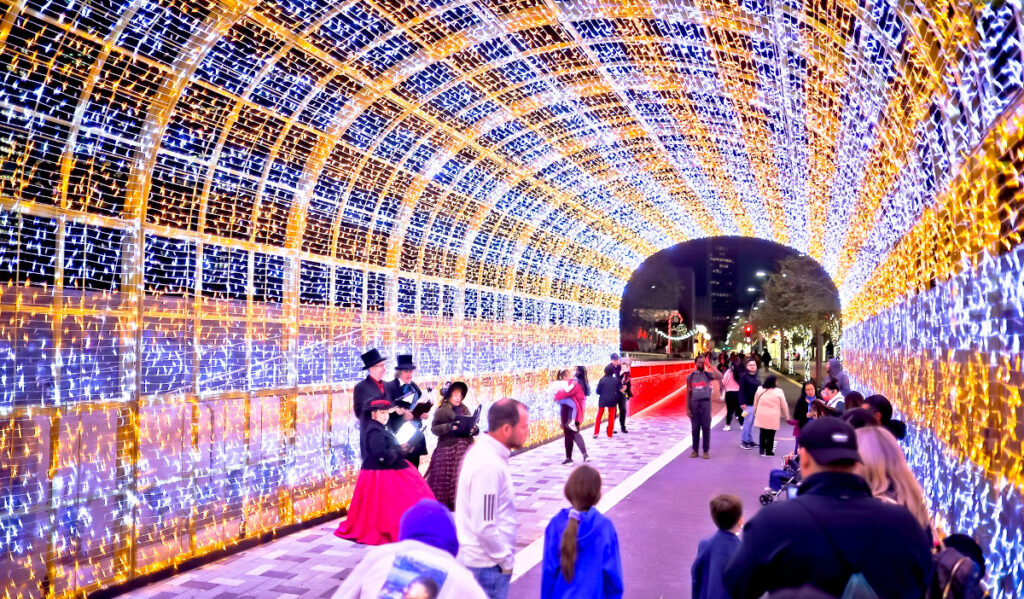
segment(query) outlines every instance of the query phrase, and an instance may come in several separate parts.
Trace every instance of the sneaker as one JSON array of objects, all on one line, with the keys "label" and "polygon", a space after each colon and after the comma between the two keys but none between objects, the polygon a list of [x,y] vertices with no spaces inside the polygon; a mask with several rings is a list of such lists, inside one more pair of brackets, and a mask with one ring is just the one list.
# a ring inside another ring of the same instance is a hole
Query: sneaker
[{"label": "sneaker", "polygon": [[709,453],[705,452],[703,455],[703,459],[710,459]]},{"label": "sneaker", "polygon": [[741,443],[741,448],[745,450],[749,450],[753,449],[754,445],[747,443]]},{"label": "sneaker", "polygon": [[588,454],[584,454],[583,457],[583,462],[585,463],[590,461],[589,455]]},{"label": "sneaker", "polygon": [[620,432],[623,433],[628,433],[629,431],[624,428],[622,428]]},{"label": "sneaker", "polygon": [[688,457],[693,458],[697,458],[699,457],[699,453],[696,451],[692,451],[690,456]]},{"label": "sneaker", "polygon": [[761,457],[769,458],[773,456],[770,454],[763,453],[762,452]]},{"label": "sneaker", "polygon": [[567,458],[561,463],[564,465],[571,465],[573,464],[573,460],[571,458]]},{"label": "sneaker", "polygon": [[731,431],[732,429],[733,428],[729,425],[727,425],[722,429],[725,431]]},{"label": "sneaker", "polygon": [[599,434],[594,434],[593,437],[595,439],[597,439],[599,436]]}]

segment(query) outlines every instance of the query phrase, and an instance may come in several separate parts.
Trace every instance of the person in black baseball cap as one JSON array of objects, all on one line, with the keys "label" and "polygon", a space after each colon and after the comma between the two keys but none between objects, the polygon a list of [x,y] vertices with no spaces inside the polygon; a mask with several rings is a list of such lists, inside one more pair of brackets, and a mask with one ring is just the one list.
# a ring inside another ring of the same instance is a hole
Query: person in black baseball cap
[{"label": "person in black baseball cap", "polygon": [[840,418],[820,418],[809,422],[801,431],[799,453],[802,481],[796,498],[762,508],[745,526],[740,547],[725,569],[722,580],[734,599],[752,599],[783,590],[800,591],[815,589],[836,597],[841,596],[852,576],[859,573],[879,597],[905,598],[922,597],[929,584],[932,566],[931,545],[928,534],[905,507],[881,501],[873,496],[867,482],[855,472],[860,458],[855,430]]}]

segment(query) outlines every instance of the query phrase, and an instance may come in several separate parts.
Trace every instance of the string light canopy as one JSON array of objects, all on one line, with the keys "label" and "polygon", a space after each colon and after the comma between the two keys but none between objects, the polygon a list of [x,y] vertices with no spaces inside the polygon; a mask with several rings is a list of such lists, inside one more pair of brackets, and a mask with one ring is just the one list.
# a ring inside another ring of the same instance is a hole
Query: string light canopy
[{"label": "string light canopy", "polygon": [[[346,506],[358,460],[349,399],[362,350],[413,351],[423,379],[465,378],[479,402],[510,394],[531,403],[538,440],[558,434],[549,402],[539,394],[551,370],[571,364],[599,366],[617,346],[617,311],[625,281],[646,256],[689,239],[720,235],[752,236],[784,244],[818,259],[837,284],[850,327],[843,349],[860,381],[883,388],[874,374],[891,355],[891,339],[938,324],[906,306],[956,297],[981,276],[1014,280],[1020,162],[1021,35],[1016,4],[866,0],[463,1],[344,0],[27,0],[0,4],[0,161],[0,415],[0,549],[5,597],[66,597],[116,584]],[[906,354],[925,384],[888,390],[926,436],[917,445],[980,465],[981,478],[947,477],[936,498],[971,497],[982,479],[1019,492],[1021,465],[1012,386],[1020,370],[1013,343],[994,340],[1014,301],[971,299],[995,326],[977,326],[955,347],[935,339]],[[984,442],[958,432],[960,407],[942,425],[917,405],[960,393],[965,362],[1000,365],[970,405],[996,433]],[[1013,589],[1023,578],[1018,560],[997,571]],[[1018,526],[1006,521],[987,533],[991,539]],[[1013,493],[989,505],[1017,505]]]}]

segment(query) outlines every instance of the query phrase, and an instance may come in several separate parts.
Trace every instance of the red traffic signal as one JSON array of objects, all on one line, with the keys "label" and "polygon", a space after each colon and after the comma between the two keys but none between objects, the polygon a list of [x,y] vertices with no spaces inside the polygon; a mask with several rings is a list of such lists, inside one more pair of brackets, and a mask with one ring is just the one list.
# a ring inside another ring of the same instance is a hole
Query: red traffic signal
[{"label": "red traffic signal", "polygon": [[751,336],[753,331],[753,328],[751,324],[746,324],[744,328],[744,332],[747,337]]}]

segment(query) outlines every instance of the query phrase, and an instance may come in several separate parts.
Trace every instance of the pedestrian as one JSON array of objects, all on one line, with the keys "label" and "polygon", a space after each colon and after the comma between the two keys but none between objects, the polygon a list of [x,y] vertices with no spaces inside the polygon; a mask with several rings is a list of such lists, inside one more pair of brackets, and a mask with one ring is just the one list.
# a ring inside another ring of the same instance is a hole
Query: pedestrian
[{"label": "pedestrian", "polygon": [[585,394],[578,380],[572,377],[568,368],[557,371],[556,379],[549,387],[549,392],[553,393],[553,399],[558,405],[570,408],[568,423],[570,429],[577,432],[585,414]]},{"label": "pedestrian", "polygon": [[570,378],[569,370],[560,370],[557,375],[558,379],[553,383],[554,399],[559,406],[559,414],[563,435],[566,457],[562,465],[572,465],[573,445],[575,444],[582,453],[584,462],[589,461],[588,455],[583,437],[579,430],[585,413],[585,398],[583,387],[578,378]]},{"label": "pedestrian", "polygon": [[793,422],[794,426],[795,447],[794,451],[799,448],[799,440],[800,432],[814,416],[810,409],[811,404],[817,397],[817,387],[814,380],[808,380],[803,383],[801,387],[801,393],[796,402],[794,409],[794,418]]},{"label": "pedestrian", "polygon": [[731,423],[734,416],[737,420],[739,426],[742,427],[743,419],[740,408],[738,375],[739,366],[737,361],[737,365],[727,368],[723,373],[722,386],[725,392],[726,414],[725,416],[726,424],[723,430],[727,431],[731,431]]},{"label": "pedestrian", "polygon": [[718,353],[718,354],[716,367],[720,373],[724,375],[729,368],[729,362],[727,354],[723,351]]},{"label": "pedestrian", "polygon": [[830,382],[835,382],[840,393],[847,396],[852,391],[848,374],[844,371],[841,363],[837,358],[833,358],[828,361],[825,380],[826,385]]},{"label": "pedestrian", "polygon": [[394,405],[387,397],[377,397],[364,406],[364,418],[360,427],[360,442],[363,459],[346,519],[341,522],[335,532],[335,536],[373,546],[398,540],[400,519],[406,510],[423,498],[434,499],[434,495],[420,474],[404,456],[412,449],[408,444],[401,444],[385,426]]},{"label": "pedestrian", "polygon": [[849,393],[844,395],[844,411],[847,410],[865,407],[865,398],[859,391],[852,391]]},{"label": "pedestrian", "polygon": [[387,596],[394,589],[402,589],[401,582],[413,578],[404,589],[415,585],[431,590],[437,599],[487,599],[471,573],[455,559],[459,550],[457,535],[452,515],[447,508],[434,500],[422,499],[407,510],[400,520],[397,542],[372,548],[349,574],[331,599],[374,599]]},{"label": "pedestrian", "polygon": [[620,390],[621,392],[617,407],[618,416],[621,433],[628,433],[626,426],[626,419],[628,412],[628,401],[632,398],[631,381],[631,358],[625,356],[621,361],[619,376],[620,380]]},{"label": "pedestrian", "polygon": [[816,408],[822,415],[829,416],[838,416],[842,414],[845,409],[844,395],[840,392],[838,384],[835,380],[831,380],[824,385],[821,391],[821,399],[812,403],[812,407]]},{"label": "pedestrian", "polygon": [[760,357],[766,373],[767,372],[770,371],[772,357],[767,347],[764,347]]},{"label": "pedestrian", "polygon": [[717,370],[711,367],[710,359],[706,356],[698,355],[695,359],[695,369],[686,376],[686,403],[687,413],[691,422],[692,448],[690,458],[698,458],[701,445],[701,438],[703,434],[703,454],[705,459],[709,459],[712,385],[714,381],[721,381],[723,377]]},{"label": "pedestrian", "polygon": [[564,493],[572,508],[563,509],[551,519],[545,531],[543,551],[541,599],[578,598],[597,599],[622,597],[624,590],[622,569],[617,534],[613,523],[596,509],[601,493],[601,478],[596,469],[583,464],[572,471],[564,487]]},{"label": "pedestrian", "polygon": [[618,377],[616,377],[614,368],[610,364],[605,367],[604,375],[599,381],[597,386],[598,402],[598,411],[593,436],[596,440],[599,435],[602,418],[606,410],[608,411],[607,436],[612,438],[616,411],[621,394],[621,390]]},{"label": "pedestrian", "polygon": [[758,374],[758,365],[755,357],[749,357],[744,362],[744,370],[740,373],[739,382],[739,399],[744,419],[742,423],[741,448],[749,450],[758,445],[753,440],[753,430],[754,419],[751,411],[757,391],[761,384]]},{"label": "pedestrian", "polygon": [[610,356],[610,365],[614,368],[616,377],[620,376],[621,366],[621,356],[617,353],[612,353]]},{"label": "pedestrian", "polygon": [[722,494],[713,498],[710,502],[711,517],[718,530],[711,536],[700,541],[698,545],[697,555],[691,567],[691,583],[692,599],[730,599],[723,580],[723,572],[726,565],[739,548],[740,544],[739,534],[743,523],[741,500],[734,495]]},{"label": "pedestrian", "polygon": [[754,423],[760,431],[759,454],[765,457],[774,456],[774,442],[776,433],[780,425],[780,419],[789,420],[789,411],[784,392],[777,385],[776,375],[768,375],[765,379],[755,398],[754,407]]},{"label": "pedestrian", "polygon": [[906,423],[900,420],[893,418],[894,409],[891,403],[885,396],[878,394],[869,396],[865,400],[865,404],[876,413],[876,417],[880,425],[884,427],[892,433],[897,440],[901,441],[906,437],[907,431]]},{"label": "pedestrian", "polygon": [[886,429],[880,426],[869,426],[856,429],[858,449],[861,460],[856,470],[865,480],[874,496],[888,502],[906,507],[932,539],[939,538],[934,532],[932,520],[925,503],[922,489],[906,461],[903,451],[895,437]]},{"label": "pedestrian", "polygon": [[[395,378],[384,385],[389,398],[395,403],[396,408],[389,418],[387,425],[390,431],[396,434],[409,421],[417,431],[421,431],[423,427],[422,420],[428,416],[430,402],[423,401],[423,392],[417,384],[412,380],[416,368],[411,354],[402,354],[397,356],[397,364],[395,368]],[[415,436],[411,451],[406,457],[418,470],[420,463],[420,458],[428,453],[425,436],[421,434]]]},{"label": "pedestrian", "polygon": [[471,413],[463,401],[468,393],[468,384],[456,380],[442,391],[442,399],[435,412],[430,429],[437,438],[437,444],[426,473],[426,480],[438,501],[454,511],[460,469],[464,456],[473,443],[474,437],[479,434],[479,426],[473,426],[468,430],[458,427],[458,417],[469,417]]},{"label": "pedestrian", "polygon": [[386,358],[381,355],[378,350],[374,348],[362,354],[363,370],[367,370],[367,376],[364,380],[357,383],[353,390],[353,413],[358,423],[364,419],[364,406],[374,399],[388,396],[387,392],[382,381],[386,368]]},{"label": "pedestrian", "polygon": [[466,453],[459,476],[455,515],[458,537],[461,548],[459,558],[461,563],[467,566],[490,599],[505,599],[508,595],[514,561],[517,521],[514,490],[508,462],[512,451],[521,448],[529,438],[529,412],[525,405],[514,399],[504,398],[491,405],[487,415],[488,429]]},{"label": "pedestrian", "polygon": [[837,598],[859,584],[869,586],[877,596],[889,599],[920,599],[928,586],[932,569],[931,549],[927,535],[915,518],[902,506],[887,504],[873,497],[865,480],[855,473],[860,458],[855,430],[839,418],[822,418],[810,422],[801,434],[801,445],[798,454],[803,481],[795,498],[761,509],[744,527],[740,548],[726,567],[723,579],[733,599],[753,599],[784,589],[806,596],[820,596],[821,591]]}]

